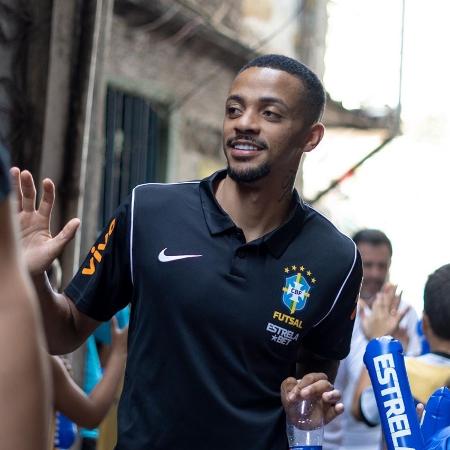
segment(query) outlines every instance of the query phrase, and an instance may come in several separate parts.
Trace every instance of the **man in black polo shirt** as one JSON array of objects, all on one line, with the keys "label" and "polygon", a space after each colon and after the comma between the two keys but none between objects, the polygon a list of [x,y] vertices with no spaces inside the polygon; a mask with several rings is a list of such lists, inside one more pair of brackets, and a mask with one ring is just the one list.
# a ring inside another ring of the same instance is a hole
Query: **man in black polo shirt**
[{"label": "man in black polo shirt", "polygon": [[[38,249],[41,253],[31,266],[40,294],[52,352],[68,352],[79,346],[101,321],[106,321],[131,301],[127,371],[119,411],[118,450],[206,449],[223,450],[284,450],[286,446],[283,405],[287,414],[292,414],[297,400],[303,396],[322,399],[327,421],[342,411],[339,396],[327,379],[333,380],[339,361],[348,353],[357,296],[361,281],[361,262],[354,243],[323,217],[301,201],[293,186],[302,153],[313,150],[323,137],[324,126],[320,123],[325,98],[322,84],[312,72],[296,60],[271,54],[253,60],[237,74],[227,98],[223,132],[224,150],[229,167],[199,182],[168,184],[147,184],[136,187],[128,200],[120,206],[62,296],[51,291],[42,274],[45,267],[45,241]],[[21,179],[28,193],[31,181],[27,173]],[[73,222],[63,237],[69,240],[75,229]],[[28,246],[38,230],[23,236]]]}]

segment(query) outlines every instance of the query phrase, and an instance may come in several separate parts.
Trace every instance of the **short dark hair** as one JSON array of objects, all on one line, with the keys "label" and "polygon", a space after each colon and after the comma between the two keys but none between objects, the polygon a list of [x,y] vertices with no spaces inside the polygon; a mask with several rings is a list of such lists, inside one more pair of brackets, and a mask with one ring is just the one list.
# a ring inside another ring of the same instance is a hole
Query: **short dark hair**
[{"label": "short dark hair", "polygon": [[352,238],[356,245],[358,245],[361,243],[366,243],[374,246],[385,245],[388,247],[389,252],[391,256],[393,251],[391,242],[384,232],[380,230],[376,229],[362,229],[354,234]]},{"label": "short dark hair", "polygon": [[305,65],[294,59],[283,55],[271,54],[258,56],[246,64],[238,71],[240,73],[252,67],[270,68],[286,72],[297,77],[300,80],[305,91],[301,96],[301,100],[305,103],[307,116],[308,124],[312,124],[321,120],[325,106],[325,91],[321,82],[315,73]]},{"label": "short dark hair", "polygon": [[424,310],[429,319],[430,325],[435,335],[443,339],[450,340],[450,264],[446,264],[438,269],[429,276],[424,289]]}]

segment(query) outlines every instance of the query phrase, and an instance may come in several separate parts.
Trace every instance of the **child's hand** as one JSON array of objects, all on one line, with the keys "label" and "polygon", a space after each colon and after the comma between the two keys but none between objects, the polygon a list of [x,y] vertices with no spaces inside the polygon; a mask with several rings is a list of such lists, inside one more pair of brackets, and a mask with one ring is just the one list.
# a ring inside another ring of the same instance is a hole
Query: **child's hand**
[{"label": "child's hand", "polygon": [[115,317],[112,317],[111,322],[111,356],[114,355],[126,358],[127,352],[127,344],[128,330],[128,326],[122,329],[119,328],[117,320]]}]

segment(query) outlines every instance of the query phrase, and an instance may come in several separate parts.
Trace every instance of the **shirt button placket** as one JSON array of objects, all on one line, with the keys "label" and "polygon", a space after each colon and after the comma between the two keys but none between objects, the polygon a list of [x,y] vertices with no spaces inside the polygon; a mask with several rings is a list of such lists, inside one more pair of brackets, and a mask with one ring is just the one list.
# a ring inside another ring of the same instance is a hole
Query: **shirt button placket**
[{"label": "shirt button placket", "polygon": [[232,274],[239,277],[244,278],[246,277],[246,266],[247,250],[245,247],[245,237],[243,232],[238,228],[236,228],[233,233],[234,237],[239,241],[239,245],[235,248],[234,255],[232,262],[231,271]]}]

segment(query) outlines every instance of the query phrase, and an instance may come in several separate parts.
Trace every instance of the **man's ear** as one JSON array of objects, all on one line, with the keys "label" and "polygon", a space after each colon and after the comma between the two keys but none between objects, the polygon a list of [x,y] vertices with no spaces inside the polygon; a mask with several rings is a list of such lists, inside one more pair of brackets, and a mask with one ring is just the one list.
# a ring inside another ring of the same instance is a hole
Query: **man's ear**
[{"label": "man's ear", "polygon": [[319,144],[323,137],[325,129],[324,125],[320,122],[313,124],[309,129],[308,134],[305,139],[305,143],[303,147],[302,152],[310,152]]}]

